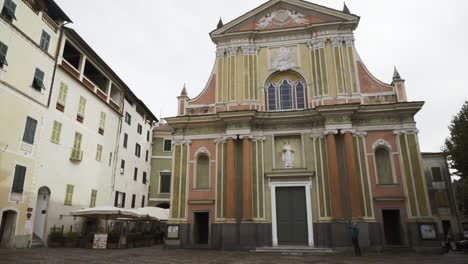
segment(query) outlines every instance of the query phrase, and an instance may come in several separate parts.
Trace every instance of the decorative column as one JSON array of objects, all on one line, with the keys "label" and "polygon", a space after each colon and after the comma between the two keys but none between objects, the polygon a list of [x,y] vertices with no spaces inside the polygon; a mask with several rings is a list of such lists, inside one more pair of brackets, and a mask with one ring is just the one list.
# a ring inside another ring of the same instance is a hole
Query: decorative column
[{"label": "decorative column", "polygon": [[228,138],[227,143],[227,155],[226,182],[227,187],[226,200],[226,218],[230,219],[234,219],[236,214],[235,201],[235,172],[235,143],[233,138]]},{"label": "decorative column", "polygon": [[330,180],[331,203],[331,215],[333,219],[342,219],[343,217],[342,197],[340,185],[341,185],[339,176],[338,167],[337,152],[335,135],[338,134],[338,130],[327,130],[323,133],[326,135],[327,155],[328,163],[328,172]]},{"label": "decorative column", "polygon": [[242,199],[243,205],[243,220],[252,220],[252,175],[251,160],[252,146],[252,142],[250,138],[245,135],[242,140],[242,191],[243,195]]},{"label": "decorative column", "polygon": [[354,152],[353,135],[354,130],[348,130],[344,130],[340,131],[344,134],[345,160],[346,160],[346,170],[348,182],[348,189],[350,202],[351,214],[352,219],[358,218],[362,216],[362,209],[360,205],[359,198],[359,188],[358,184],[359,182],[356,173],[356,160]]}]

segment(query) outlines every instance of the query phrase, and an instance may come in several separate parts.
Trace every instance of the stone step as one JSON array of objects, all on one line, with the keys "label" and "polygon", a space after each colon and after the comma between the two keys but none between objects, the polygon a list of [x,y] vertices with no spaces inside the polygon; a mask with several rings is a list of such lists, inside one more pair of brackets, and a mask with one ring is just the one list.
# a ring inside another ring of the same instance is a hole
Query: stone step
[{"label": "stone step", "polygon": [[323,248],[300,246],[280,246],[276,247],[259,247],[253,250],[251,250],[251,252],[260,253],[272,253],[291,254],[312,253],[333,253],[334,251],[330,248]]}]

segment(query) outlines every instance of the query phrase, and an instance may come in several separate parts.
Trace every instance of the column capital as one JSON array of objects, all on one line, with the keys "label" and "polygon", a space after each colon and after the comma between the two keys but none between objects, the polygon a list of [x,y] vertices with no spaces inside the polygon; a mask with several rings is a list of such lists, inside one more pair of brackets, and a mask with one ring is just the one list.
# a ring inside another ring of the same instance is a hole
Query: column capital
[{"label": "column capital", "polygon": [[266,139],[266,137],[262,136],[253,136],[252,139],[255,143],[257,141],[265,141]]},{"label": "column capital", "polygon": [[397,135],[408,134],[418,134],[419,132],[419,130],[415,128],[410,128],[412,129],[400,129],[394,130],[394,132],[393,133]]},{"label": "column capital", "polygon": [[335,135],[339,133],[340,132],[336,129],[328,129],[323,131],[324,135],[335,134]]},{"label": "column capital", "polygon": [[310,134],[310,138],[316,139],[319,138],[323,138],[325,134],[324,135],[324,131],[320,130],[316,131],[314,131]]},{"label": "column capital", "polygon": [[259,47],[255,45],[251,44],[253,45],[241,46],[242,51],[244,55],[257,55],[259,50]]},{"label": "column capital", "polygon": [[172,144],[174,145],[178,145],[191,144],[192,142],[191,140],[183,139],[174,139],[173,141],[172,139]]},{"label": "column capital", "polygon": [[344,39],[346,46],[350,46],[354,45],[354,41],[355,39],[353,35],[346,35],[348,36],[344,36]]},{"label": "column capital", "polygon": [[216,56],[218,57],[222,57],[224,56],[226,52],[226,48],[219,48],[219,46],[216,50]]},{"label": "column capital", "polygon": [[322,37],[315,37],[307,41],[307,43],[309,47],[309,49],[324,48],[325,46],[326,38]]},{"label": "column capital", "polygon": [[229,47],[225,50],[227,50],[227,54],[230,56],[236,56],[237,54],[237,52],[239,47],[235,46],[230,46],[232,47]]},{"label": "column capital", "polygon": [[340,46],[342,43],[344,39],[343,36],[333,36],[329,39],[331,40],[332,46]]}]

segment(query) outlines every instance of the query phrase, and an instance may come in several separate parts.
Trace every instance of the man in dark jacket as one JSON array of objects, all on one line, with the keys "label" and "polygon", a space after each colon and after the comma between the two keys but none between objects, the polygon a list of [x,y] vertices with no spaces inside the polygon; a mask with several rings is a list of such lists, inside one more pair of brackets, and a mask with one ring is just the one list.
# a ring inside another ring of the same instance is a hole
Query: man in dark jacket
[{"label": "man in dark jacket", "polygon": [[355,256],[361,256],[361,250],[359,244],[359,229],[356,223],[354,223],[348,222],[351,234],[352,243],[354,248]]}]

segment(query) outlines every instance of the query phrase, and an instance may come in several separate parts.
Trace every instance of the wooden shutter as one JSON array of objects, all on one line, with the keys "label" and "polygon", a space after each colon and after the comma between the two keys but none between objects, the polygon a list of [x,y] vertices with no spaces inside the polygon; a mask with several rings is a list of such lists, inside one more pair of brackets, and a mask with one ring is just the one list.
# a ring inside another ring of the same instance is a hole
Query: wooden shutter
[{"label": "wooden shutter", "polygon": [[105,127],[106,113],[102,112],[101,111],[100,124],[100,128],[102,129],[106,128]]},{"label": "wooden shutter", "polygon": [[15,170],[14,178],[12,188],[12,192],[15,193],[23,193],[25,176],[26,172],[26,167],[20,165],[16,165]]},{"label": "wooden shutter", "polygon": [[93,189],[91,193],[91,196],[90,207],[95,207],[97,195],[97,190],[95,190]]},{"label": "wooden shutter", "polygon": [[60,84],[59,93],[57,100],[57,102],[63,106],[65,106],[67,94],[68,92],[68,87],[65,83],[61,82]]},{"label": "wooden shutter", "polygon": [[126,208],[125,207],[126,194],[124,191],[122,198],[122,208]]},{"label": "wooden shutter", "polygon": [[81,149],[82,134],[81,134],[77,132],[75,134],[74,144],[73,149],[77,151],[80,151]]},{"label": "wooden shutter", "polygon": [[72,201],[74,186],[72,185],[67,185],[66,190],[65,200],[64,204],[67,205],[72,205]]},{"label": "wooden shutter", "polygon": [[141,207],[144,207],[145,203],[145,195],[143,195],[142,198]]},{"label": "wooden shutter", "polygon": [[58,144],[60,143],[60,137],[61,133],[62,125],[60,122],[54,121],[52,134],[51,138],[51,142]]},{"label": "wooden shutter", "polygon": [[78,113],[80,115],[83,117],[85,112],[86,103],[86,99],[84,97],[80,96],[79,104]]},{"label": "wooden shutter", "polygon": [[115,195],[114,206],[117,207],[118,207],[118,203],[119,191],[115,191]]},{"label": "wooden shutter", "polygon": [[98,144],[97,147],[96,155],[96,159],[97,161],[101,161],[102,156],[102,152],[103,148],[102,145]]},{"label": "wooden shutter", "polygon": [[36,131],[37,124],[37,120],[34,119],[30,117],[27,117],[27,120],[23,136],[23,142],[25,142],[29,144],[34,144],[35,131]]}]

